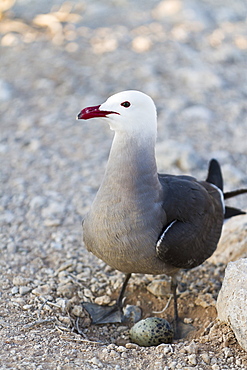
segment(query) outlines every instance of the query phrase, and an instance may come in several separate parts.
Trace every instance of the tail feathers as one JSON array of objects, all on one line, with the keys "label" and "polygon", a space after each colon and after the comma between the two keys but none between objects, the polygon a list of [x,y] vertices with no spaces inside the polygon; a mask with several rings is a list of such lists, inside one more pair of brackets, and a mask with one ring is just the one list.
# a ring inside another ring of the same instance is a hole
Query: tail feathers
[{"label": "tail feathers", "polygon": [[236,190],[235,190],[227,192],[224,193],[224,199],[229,199],[229,198],[237,196],[242,194],[247,193],[247,189],[238,189]]},{"label": "tail feathers", "polygon": [[[220,166],[217,160],[213,159],[212,158],[209,164],[208,173],[206,180],[207,182],[212,184],[216,186],[223,192],[223,179]],[[246,214],[246,212],[239,209],[233,207],[225,206],[225,211],[224,218],[226,219],[238,215]],[[242,194],[247,193],[247,189],[237,189],[235,190],[223,193],[224,199],[228,199]]]},{"label": "tail feathers", "polygon": [[246,212],[239,209],[227,206],[226,205],[225,210],[224,219],[227,219],[235,216],[240,215],[246,214]]},{"label": "tail feathers", "polygon": [[212,158],[209,164],[208,173],[206,180],[206,182],[210,183],[216,186],[223,191],[223,179],[220,166],[217,160],[213,159]]}]

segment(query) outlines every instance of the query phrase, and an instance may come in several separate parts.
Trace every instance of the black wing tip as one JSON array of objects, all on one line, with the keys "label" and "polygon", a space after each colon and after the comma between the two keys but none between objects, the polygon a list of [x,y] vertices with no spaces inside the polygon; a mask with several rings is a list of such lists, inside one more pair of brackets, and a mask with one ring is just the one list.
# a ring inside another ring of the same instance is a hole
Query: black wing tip
[{"label": "black wing tip", "polygon": [[219,163],[216,159],[212,158],[209,163],[208,172],[207,179],[206,177],[206,182],[210,183],[216,186],[223,191],[223,179],[221,171],[221,168]]},{"label": "black wing tip", "polygon": [[232,207],[226,206],[225,209],[224,219],[226,219],[239,215],[245,215],[246,213],[246,212],[240,209]]}]

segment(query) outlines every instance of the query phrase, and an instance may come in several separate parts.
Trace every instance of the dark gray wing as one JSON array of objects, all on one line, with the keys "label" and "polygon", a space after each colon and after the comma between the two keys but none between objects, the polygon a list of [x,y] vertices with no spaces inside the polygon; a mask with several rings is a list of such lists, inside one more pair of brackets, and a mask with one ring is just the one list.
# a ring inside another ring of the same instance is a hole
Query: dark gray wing
[{"label": "dark gray wing", "polygon": [[158,257],[165,262],[180,268],[192,268],[199,265],[212,255],[216,248],[221,234],[224,216],[224,211],[222,203],[222,197],[219,190],[215,186],[205,182],[197,182],[194,178],[187,176],[177,176],[159,175],[159,179],[162,185],[164,193],[164,201],[163,206],[166,213],[168,222],[165,226],[157,242],[156,248]]}]

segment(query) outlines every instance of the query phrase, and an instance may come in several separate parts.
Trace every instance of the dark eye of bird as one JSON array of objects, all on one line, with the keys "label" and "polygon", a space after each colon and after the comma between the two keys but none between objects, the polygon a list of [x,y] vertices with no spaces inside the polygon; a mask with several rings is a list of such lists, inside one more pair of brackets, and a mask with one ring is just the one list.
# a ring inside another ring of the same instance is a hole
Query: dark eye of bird
[{"label": "dark eye of bird", "polygon": [[121,106],[128,108],[131,104],[129,103],[131,102],[126,101],[122,103],[121,102]]}]

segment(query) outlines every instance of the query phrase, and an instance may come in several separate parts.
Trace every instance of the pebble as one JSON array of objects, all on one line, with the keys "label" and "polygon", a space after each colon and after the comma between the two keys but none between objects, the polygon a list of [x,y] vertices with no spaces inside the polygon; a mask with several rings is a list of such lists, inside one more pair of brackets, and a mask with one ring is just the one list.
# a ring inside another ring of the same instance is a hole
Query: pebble
[{"label": "pebble", "polygon": [[210,364],[210,355],[209,357],[208,353],[201,353],[201,357],[203,361],[207,364]]},{"label": "pebble", "polygon": [[197,354],[199,350],[198,345],[192,340],[190,344],[189,345],[184,347],[185,351],[189,354]]},{"label": "pebble", "polygon": [[64,313],[68,312],[69,308],[70,310],[71,304],[71,303],[68,299],[59,297],[59,298],[56,299],[56,304],[61,307],[62,312]]},{"label": "pebble", "polygon": [[185,324],[191,324],[195,321],[191,318],[184,318],[184,320],[183,320]]},{"label": "pebble", "polygon": [[171,285],[170,281],[162,280],[153,280],[152,282],[147,285],[147,290],[151,293],[156,296],[163,296],[170,295],[171,293]]},{"label": "pebble", "polygon": [[19,288],[16,286],[14,286],[11,290],[11,294],[14,295],[18,293],[19,293]]},{"label": "pebble", "polygon": [[43,285],[33,289],[32,292],[34,294],[38,296],[45,296],[50,295],[50,294],[52,291],[52,287],[49,285],[45,284]]},{"label": "pebble", "polygon": [[95,298],[94,302],[99,305],[107,305],[111,302],[111,298],[109,296],[105,295],[98,297]]},{"label": "pebble", "polygon": [[212,370],[220,370],[220,366],[216,364],[213,364],[212,366]]},{"label": "pebble", "polygon": [[83,306],[77,305],[76,305],[72,308],[71,313],[72,314],[78,317],[84,317],[85,315],[84,311],[82,307]]},{"label": "pebble", "polygon": [[197,358],[195,354],[191,354],[188,356],[188,360],[189,364],[190,364],[194,366],[197,364]]},{"label": "pebble", "polygon": [[19,293],[22,295],[24,295],[28,293],[32,290],[32,288],[27,286],[20,286],[19,289]]},{"label": "pebble", "polygon": [[13,279],[13,285],[19,286],[23,286],[30,282],[30,280],[31,279],[20,276],[15,276]]},{"label": "pebble", "polygon": [[100,368],[104,367],[103,366],[102,362],[96,357],[94,357],[90,360],[87,360],[94,365],[95,365]]},{"label": "pebble", "polygon": [[204,308],[206,308],[210,306],[214,306],[216,305],[216,301],[213,297],[212,294],[207,293],[205,294],[199,294],[195,300],[195,304]]},{"label": "pebble", "polygon": [[233,353],[232,354],[232,350],[228,347],[224,347],[223,350],[224,356],[227,358],[231,357]]},{"label": "pebble", "polygon": [[58,286],[57,290],[57,294],[67,298],[72,298],[74,294],[76,288],[74,284],[70,283],[66,283],[68,284]]},{"label": "pebble", "polygon": [[142,315],[142,311],[140,307],[133,305],[126,305],[123,310],[124,314],[124,320],[128,322],[133,324],[141,320]]},{"label": "pebble", "polygon": [[132,349],[139,350],[140,348],[141,347],[137,344],[133,343],[126,343],[125,346],[127,349]]}]

